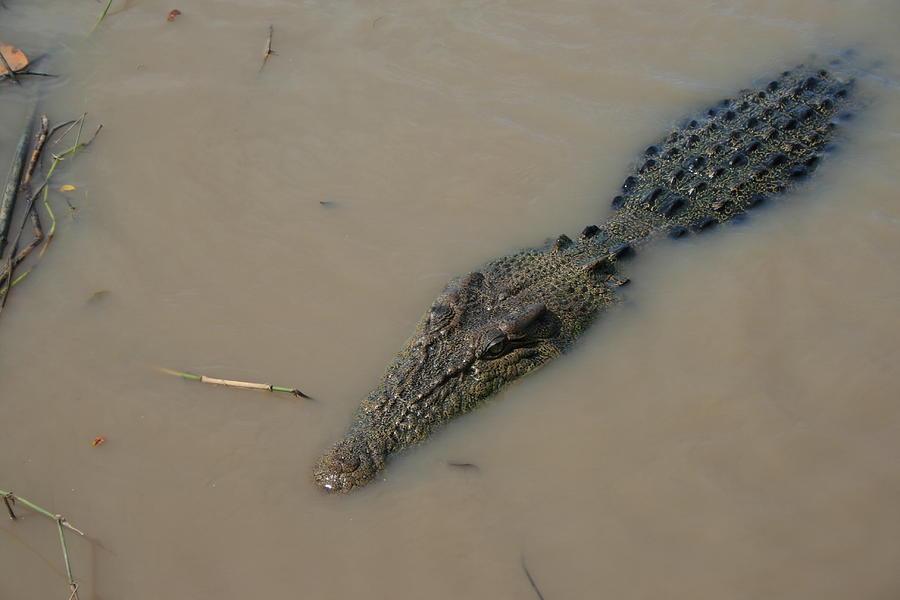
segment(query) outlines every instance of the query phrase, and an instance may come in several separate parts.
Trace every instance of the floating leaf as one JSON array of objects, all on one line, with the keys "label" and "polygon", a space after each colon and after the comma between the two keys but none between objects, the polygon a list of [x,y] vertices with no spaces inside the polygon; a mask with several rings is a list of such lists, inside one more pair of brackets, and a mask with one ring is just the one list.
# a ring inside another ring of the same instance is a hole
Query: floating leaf
[{"label": "floating leaf", "polygon": [[107,439],[103,436],[97,436],[92,442],[92,446],[98,446],[103,444],[106,440]]},{"label": "floating leaf", "polygon": [[74,186],[69,184],[65,184],[58,188],[60,192],[66,192],[73,191],[77,188]]},{"label": "floating leaf", "polygon": [[[26,68],[29,62],[27,56],[19,49],[9,44],[0,42],[0,52],[2,52],[3,56],[9,64],[13,71],[17,72]],[[6,74],[7,70],[0,60],[0,75]]]},{"label": "floating leaf", "polygon": [[174,9],[168,13],[167,20],[170,22],[174,21],[176,17],[182,14],[180,10],[176,9]]}]

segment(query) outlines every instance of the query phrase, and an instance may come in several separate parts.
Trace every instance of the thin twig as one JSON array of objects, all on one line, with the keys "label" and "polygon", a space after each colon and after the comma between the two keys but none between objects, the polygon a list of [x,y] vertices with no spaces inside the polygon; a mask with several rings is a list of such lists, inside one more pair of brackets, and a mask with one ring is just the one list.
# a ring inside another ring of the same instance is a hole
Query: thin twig
[{"label": "thin twig", "polygon": [[74,527],[61,515],[52,513],[52,512],[37,505],[23,497],[17,495],[12,492],[4,490],[0,490],[0,496],[8,497],[12,497],[18,502],[47,517],[55,521],[61,521],[61,525],[77,533],[82,536],[85,536],[85,533]]},{"label": "thin twig", "polygon": [[161,367],[156,367],[156,370],[170,375],[179,376],[190,380],[199,381],[203,383],[248,389],[255,389],[268,391],[289,393],[295,396],[312,400],[312,398],[296,388],[290,388],[261,383],[257,383],[215,378],[202,375],[197,375],[173,370]]},{"label": "thin twig", "polygon": [[64,520],[61,516],[57,515],[56,523],[57,523],[58,532],[66,569],[67,578],[70,590],[70,594],[69,598],[77,600],[78,596],[77,595],[78,585],[75,581],[72,572],[67,549],[63,528],[64,524]]},{"label": "thin twig", "polygon": [[[102,124],[100,124],[94,134],[88,142],[80,143],[81,133],[82,133],[87,113],[83,113],[83,115],[64,132],[57,142],[64,138],[75,124],[80,124],[73,145],[68,149],[58,155],[53,154],[53,160],[47,175],[48,180],[64,157],[77,151],[91,144],[102,129]],[[43,256],[47,249],[55,234],[57,220],[48,200],[49,187],[45,187],[43,193],[42,201],[51,221],[50,226],[39,254],[39,258]]]},{"label": "thin twig", "polygon": [[[70,120],[59,124],[53,127],[50,131],[48,137],[52,138],[55,133],[60,129],[67,126],[73,126],[77,121],[77,119],[73,120]],[[63,136],[52,143],[56,144],[65,136]],[[87,114],[85,113],[81,118]]]},{"label": "thin twig", "polygon": [[10,493],[3,495],[3,499],[6,507],[8,511],[11,520],[16,520],[17,518],[13,510],[12,503],[13,505],[15,501],[15,497]]},{"label": "thin twig", "polygon": [[20,190],[27,193],[30,182],[39,158],[48,137],[49,121],[46,114],[42,114],[40,120],[40,126],[38,132],[35,137],[34,146],[28,162],[25,167],[19,187]]},{"label": "thin twig", "polygon": [[[34,76],[47,77],[53,78],[60,77],[60,75],[33,71],[19,71],[15,74],[20,77],[24,75]],[[0,81],[3,81],[4,79],[11,78],[8,74],[2,73],[4,74],[0,74]]]},{"label": "thin twig", "polygon": [[62,141],[71,131],[75,126],[83,122],[86,117],[88,113],[85,112],[77,119],[69,121],[54,128],[51,135],[58,129],[66,125],[70,126],[63,132],[61,136],[54,141],[53,144],[54,145]]},{"label": "thin twig", "polygon": [[543,596],[535,581],[529,571],[523,554],[521,558],[521,565],[524,572],[531,586],[535,592],[539,600],[544,600]]},{"label": "thin twig", "polygon": [[89,37],[94,31],[106,17],[112,3],[112,0],[107,0],[106,4],[94,25],[88,34]]},{"label": "thin twig", "polygon": [[2,51],[0,51],[0,61],[6,70],[7,71],[6,75],[17,85],[21,85],[21,82],[18,80],[16,72],[14,71],[7,60]]},{"label": "thin twig", "polygon": [[260,65],[259,72],[264,68],[270,56],[275,53],[272,49],[272,39],[274,31],[274,26],[270,24],[268,30],[268,35],[261,66]]}]

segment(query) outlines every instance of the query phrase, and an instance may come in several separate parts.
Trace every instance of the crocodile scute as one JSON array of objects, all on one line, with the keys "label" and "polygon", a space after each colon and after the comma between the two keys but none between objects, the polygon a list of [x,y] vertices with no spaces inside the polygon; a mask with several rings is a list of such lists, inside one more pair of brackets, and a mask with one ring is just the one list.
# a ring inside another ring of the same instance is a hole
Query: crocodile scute
[{"label": "crocodile scute", "polygon": [[798,66],[753,89],[744,90],[689,119],[657,143],[647,147],[611,202],[613,213],[602,226],[588,225],[575,240],[563,234],[545,244],[492,260],[474,272],[452,280],[424,314],[415,331],[388,366],[381,382],[364,398],[346,435],[325,453],[312,470],[315,483],[330,492],[348,492],[372,481],[385,466],[390,455],[424,440],[447,421],[470,410],[512,382],[562,354],[603,311],[620,301],[618,288],[628,282],[626,258],[657,238],[693,236],[739,216],[803,182],[829,153],[840,122],[852,109],[853,83],[830,68]]}]

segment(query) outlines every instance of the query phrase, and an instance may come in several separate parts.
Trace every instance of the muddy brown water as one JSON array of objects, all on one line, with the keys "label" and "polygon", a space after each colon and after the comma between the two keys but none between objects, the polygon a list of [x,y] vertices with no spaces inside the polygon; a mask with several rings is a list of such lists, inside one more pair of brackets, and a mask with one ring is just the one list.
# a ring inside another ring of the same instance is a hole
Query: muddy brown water
[{"label": "muddy brown water", "polygon": [[[86,40],[101,4],[7,1],[0,9],[0,38],[32,52],[56,50],[43,69],[66,77],[40,83],[55,121],[89,111],[90,126],[105,125],[94,146],[65,165],[53,185],[72,184],[73,213],[54,192],[60,231],[36,271],[14,291],[0,322],[0,485],[66,516],[91,539],[68,539],[82,598],[535,598],[521,565],[522,556],[545,598],[897,598],[900,593],[900,199],[896,194],[900,153],[900,6],[895,2],[380,2],[192,2],[169,24],[170,4],[150,0],[115,3],[108,19]],[[859,82],[872,107],[847,130],[851,138],[804,189],[738,226],[649,252],[636,263],[627,305],[603,317],[573,352],[393,462],[380,481],[348,497],[327,496],[310,484],[310,466],[335,438],[444,281],[496,256],[599,221],[637,152],[686,114],[817,52],[853,46],[881,68]],[[0,598],[65,598],[64,568],[52,522],[31,515],[0,524]],[[213,388],[157,374],[153,365],[303,388],[317,401]],[[4,173],[26,109],[25,90],[0,86],[0,163]],[[269,23],[276,55],[258,72]]]}]

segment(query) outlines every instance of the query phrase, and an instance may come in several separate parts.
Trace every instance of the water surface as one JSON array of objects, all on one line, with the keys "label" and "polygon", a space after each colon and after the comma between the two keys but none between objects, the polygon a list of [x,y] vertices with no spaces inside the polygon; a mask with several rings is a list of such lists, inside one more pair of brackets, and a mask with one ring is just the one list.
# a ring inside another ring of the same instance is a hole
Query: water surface
[{"label": "water surface", "polygon": [[[0,12],[0,38],[34,53],[55,49],[44,69],[66,75],[46,85],[45,107],[58,122],[84,112],[104,129],[93,147],[71,160],[54,184],[75,184],[72,212],[56,194],[59,233],[34,273],[16,289],[0,318],[0,484],[65,515],[92,539],[69,541],[82,598],[534,598],[520,562],[523,555],[545,598],[896,598],[900,590],[900,412],[897,407],[900,349],[900,207],[896,194],[900,112],[900,7],[894,2],[437,2],[190,2],[173,23],[165,20],[173,6],[152,0],[114,3],[111,16],[86,40],[100,4],[6,1]],[[494,257],[600,221],[636,154],[685,115],[819,52],[855,47],[893,86],[865,76],[859,86],[872,107],[848,129],[849,140],[801,191],[735,227],[649,252],[635,263],[628,303],[602,319],[571,354],[444,429],[429,443],[392,462],[382,480],[348,497],[329,497],[310,485],[310,465],[344,429],[354,409],[445,281]],[[30,516],[0,525],[0,598],[64,597],[65,578],[53,524]],[[317,401],[214,388],[159,375],[152,365],[303,388]],[[0,162],[4,173],[27,106],[23,92],[5,84],[0,90]],[[276,54],[259,68],[270,22]]]}]

